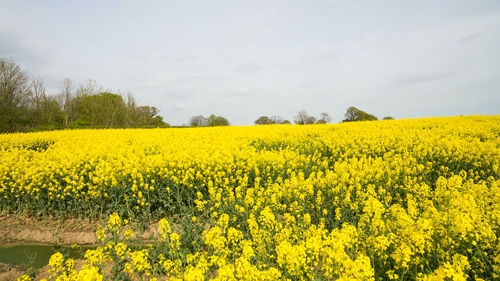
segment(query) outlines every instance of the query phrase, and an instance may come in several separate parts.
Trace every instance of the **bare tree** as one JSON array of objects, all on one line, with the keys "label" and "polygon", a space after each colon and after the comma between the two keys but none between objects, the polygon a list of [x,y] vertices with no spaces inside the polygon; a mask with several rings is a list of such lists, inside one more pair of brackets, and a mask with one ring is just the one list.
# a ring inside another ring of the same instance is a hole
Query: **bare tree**
[{"label": "bare tree", "polygon": [[307,120],[306,118],[306,123],[304,124],[314,124],[316,122],[316,118],[313,116],[308,116]]},{"label": "bare tree", "polygon": [[126,99],[125,99],[127,110],[127,121],[129,125],[131,125],[135,126],[136,121],[137,117],[137,104],[131,92],[127,92]]},{"label": "bare tree", "polygon": [[201,115],[197,115],[190,118],[190,126],[195,127],[207,126],[208,124],[208,120]]},{"label": "bare tree", "polygon": [[304,110],[301,111],[296,114],[294,121],[295,123],[300,125],[304,125],[308,117],[308,115],[306,111]]},{"label": "bare tree", "polygon": [[103,88],[100,86],[98,86],[96,81],[91,79],[88,79],[85,84],[80,84],[76,92],[76,96],[90,95],[94,95],[98,94],[103,91]]},{"label": "bare tree", "polygon": [[62,82],[61,88],[61,92],[59,96],[59,101],[63,110],[64,116],[64,124],[67,128],[69,125],[69,123],[73,117],[74,107],[73,99],[74,97],[73,91],[74,89],[74,85],[72,80],[68,78],[65,78]]},{"label": "bare tree", "polygon": [[30,88],[31,100],[34,102],[43,100],[46,95],[46,89],[44,84],[40,77],[35,77],[31,79],[30,84]]},{"label": "bare tree", "polygon": [[46,89],[44,84],[40,77],[33,77],[30,82],[30,98],[32,114],[32,118],[31,119],[32,125],[40,125],[42,122],[44,112],[43,111],[43,106],[47,98],[46,93]]},{"label": "bare tree", "polygon": [[276,116],[272,116],[270,119],[272,124],[282,124],[284,120],[281,116],[275,115]]},{"label": "bare tree", "polygon": [[323,113],[320,114],[320,117],[316,123],[321,124],[325,124],[330,122],[331,120],[331,118],[328,113],[323,112]]},{"label": "bare tree", "polygon": [[0,131],[12,131],[17,129],[22,126],[27,121],[28,107],[30,99],[30,88],[28,75],[15,63],[6,59],[0,58]]},{"label": "bare tree", "polygon": [[310,124],[314,124],[316,120],[316,118],[312,116],[309,116],[305,110],[303,110],[299,112],[298,113],[295,117],[294,123],[301,125]]}]

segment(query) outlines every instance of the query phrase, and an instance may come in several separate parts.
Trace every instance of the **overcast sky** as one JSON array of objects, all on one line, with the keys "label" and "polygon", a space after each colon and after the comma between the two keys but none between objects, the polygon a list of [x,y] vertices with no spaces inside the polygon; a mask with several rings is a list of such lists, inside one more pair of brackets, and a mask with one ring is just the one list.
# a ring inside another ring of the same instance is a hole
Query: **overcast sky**
[{"label": "overcast sky", "polygon": [[175,125],[186,123],[194,115],[214,113],[226,117],[233,125],[249,125],[261,115],[278,115],[291,120],[300,109],[317,116],[322,112],[330,113],[334,123],[341,121],[348,106],[357,107],[380,118],[389,115],[398,119],[403,118],[481,114],[500,114],[500,0],[437,0],[425,1],[377,0],[281,0],[224,1],[210,0],[36,1],[0,0],[0,57],[10,58],[31,74],[39,76],[45,81],[49,94],[57,94],[63,78],[68,77],[79,83],[92,79],[108,90],[132,92],[139,104],[156,106],[167,123]]}]

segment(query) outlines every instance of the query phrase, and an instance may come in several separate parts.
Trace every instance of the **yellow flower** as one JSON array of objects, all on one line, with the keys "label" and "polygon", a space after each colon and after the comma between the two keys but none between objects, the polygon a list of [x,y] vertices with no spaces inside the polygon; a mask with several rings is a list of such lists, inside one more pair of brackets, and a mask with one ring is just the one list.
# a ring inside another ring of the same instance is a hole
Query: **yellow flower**
[{"label": "yellow flower", "polygon": [[161,219],[159,222],[159,229],[162,240],[164,241],[171,232],[171,230],[169,222],[165,219]]}]

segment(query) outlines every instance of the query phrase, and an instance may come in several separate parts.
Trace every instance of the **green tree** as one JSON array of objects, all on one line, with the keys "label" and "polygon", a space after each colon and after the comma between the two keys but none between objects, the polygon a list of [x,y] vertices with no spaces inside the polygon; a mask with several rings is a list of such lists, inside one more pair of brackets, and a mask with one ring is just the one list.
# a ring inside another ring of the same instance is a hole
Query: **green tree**
[{"label": "green tree", "polygon": [[103,92],[96,96],[97,100],[98,100],[97,105],[99,106],[98,110],[98,121],[101,126],[106,127],[122,127],[126,125],[126,118],[127,112],[125,103],[122,97],[119,95],[107,92]]},{"label": "green tree", "polygon": [[[126,102],[121,95],[103,91],[94,80],[89,80],[84,84],[80,84],[78,89],[74,91],[73,82],[67,78],[63,80],[61,90],[57,97],[47,96],[43,81],[37,77],[30,79],[26,73],[16,64],[9,60],[0,58],[0,132],[11,132],[30,129],[30,128],[43,129],[59,128],[63,126],[70,127],[95,127],[104,128],[133,126],[134,127],[163,127],[168,126],[158,114],[158,109],[153,106],[137,106],[132,95],[128,94]],[[224,124],[226,118],[218,117],[215,123]]]},{"label": "green tree", "polygon": [[267,116],[260,116],[255,122],[254,120],[254,124],[259,125],[267,125],[272,124],[272,120]]},{"label": "green tree", "polygon": [[[127,108],[123,98],[119,95],[107,92],[104,92],[92,95],[86,94],[80,95],[75,98],[77,122],[78,126],[103,127],[122,127],[127,125]],[[151,113],[147,112],[148,116]]]},{"label": "green tree", "polygon": [[43,100],[41,104],[42,111],[41,122],[40,126],[58,127],[63,126],[64,122],[64,114],[58,101],[56,97],[50,96],[46,96]]},{"label": "green tree", "polygon": [[220,116],[215,116],[215,114],[211,114],[207,119],[208,119],[208,126],[227,126],[229,125],[229,121],[225,118]]},{"label": "green tree", "polygon": [[367,113],[354,107],[349,107],[346,111],[345,116],[345,120],[344,118],[343,122],[362,121],[371,121],[378,120],[378,118],[373,115]]}]

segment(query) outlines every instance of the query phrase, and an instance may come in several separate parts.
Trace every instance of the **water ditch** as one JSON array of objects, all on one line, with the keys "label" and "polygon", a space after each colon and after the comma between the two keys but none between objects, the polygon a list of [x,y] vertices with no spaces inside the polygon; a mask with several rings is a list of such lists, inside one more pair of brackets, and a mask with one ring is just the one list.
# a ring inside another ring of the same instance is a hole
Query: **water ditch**
[{"label": "water ditch", "polygon": [[87,246],[69,246],[47,245],[37,245],[21,244],[19,245],[10,245],[0,246],[0,263],[15,265],[19,265],[29,267],[33,267],[37,269],[41,268],[47,265],[51,255],[57,252],[61,252],[66,256],[75,259],[82,259],[86,251],[90,249],[94,249],[97,247]]}]

